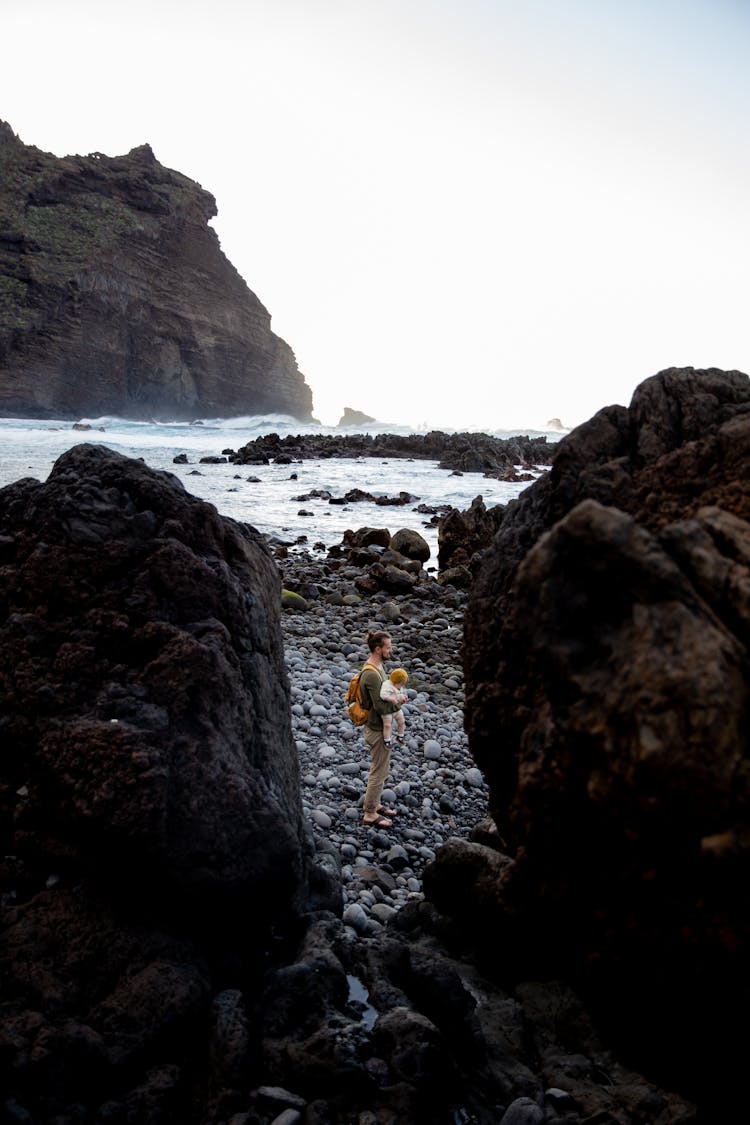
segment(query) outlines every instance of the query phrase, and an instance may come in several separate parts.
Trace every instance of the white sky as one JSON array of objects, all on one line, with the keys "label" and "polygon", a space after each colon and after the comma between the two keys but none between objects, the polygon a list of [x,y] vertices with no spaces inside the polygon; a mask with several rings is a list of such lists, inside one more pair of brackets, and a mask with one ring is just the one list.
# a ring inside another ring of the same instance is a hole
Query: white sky
[{"label": "white sky", "polygon": [[217,229],[224,251],[272,314],[274,330],[291,345],[313,394],[316,418],[334,424],[347,405],[400,424],[491,429],[544,426],[554,415],[572,427],[611,402],[627,404],[636,384],[667,365],[750,369],[747,278],[750,242],[750,3],[740,0],[111,0],[0,0],[0,114],[26,143],[60,155],[101,151],[115,156],[148,141],[160,162],[197,180],[218,199]]}]

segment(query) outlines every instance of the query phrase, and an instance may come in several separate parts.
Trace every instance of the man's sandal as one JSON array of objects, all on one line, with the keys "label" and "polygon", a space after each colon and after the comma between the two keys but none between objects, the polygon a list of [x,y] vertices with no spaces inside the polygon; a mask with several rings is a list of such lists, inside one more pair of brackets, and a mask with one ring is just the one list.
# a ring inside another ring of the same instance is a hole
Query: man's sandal
[{"label": "man's sandal", "polygon": [[392,817],[397,815],[396,810],[391,809],[383,805],[379,805],[376,810],[377,814],[382,814],[387,817]]},{"label": "man's sandal", "polygon": [[377,815],[375,819],[371,820],[362,820],[365,827],[392,827],[392,821],[384,816]]}]

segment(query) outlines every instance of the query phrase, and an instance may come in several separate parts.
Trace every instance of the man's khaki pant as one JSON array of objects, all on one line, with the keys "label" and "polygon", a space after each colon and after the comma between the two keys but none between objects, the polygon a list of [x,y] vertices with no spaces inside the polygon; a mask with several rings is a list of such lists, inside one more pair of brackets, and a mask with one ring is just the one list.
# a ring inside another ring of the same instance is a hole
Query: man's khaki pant
[{"label": "man's khaki pant", "polygon": [[365,726],[364,733],[365,741],[370,750],[371,762],[364,802],[364,814],[368,816],[375,814],[381,802],[382,791],[389,772],[390,762],[390,747],[385,745],[382,730],[374,730]]}]

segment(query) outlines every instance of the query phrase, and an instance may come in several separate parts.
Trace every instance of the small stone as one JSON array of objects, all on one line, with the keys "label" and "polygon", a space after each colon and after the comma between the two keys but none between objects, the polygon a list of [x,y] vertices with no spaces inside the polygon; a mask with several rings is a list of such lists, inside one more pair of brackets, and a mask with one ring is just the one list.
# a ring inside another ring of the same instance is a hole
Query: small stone
[{"label": "small stone", "polygon": [[289,1108],[284,1110],[276,1117],[272,1121],[269,1125],[298,1125],[302,1120],[302,1114],[296,1109]]},{"label": "small stone", "polygon": [[575,1100],[568,1091],[553,1087],[546,1090],[544,1094],[545,1100],[557,1110],[562,1111],[568,1111],[574,1109],[576,1105]]},{"label": "small stone", "polygon": [[385,925],[398,912],[393,908],[383,903],[376,902],[371,908],[370,913],[375,919]]},{"label": "small stone", "polygon": [[297,1093],[293,1093],[282,1086],[260,1086],[257,1089],[257,1096],[265,1101],[271,1101],[271,1108],[275,1108],[273,1102],[288,1109],[304,1109],[307,1104],[305,1098],[301,1098]]},{"label": "small stone", "polygon": [[345,908],[342,915],[342,919],[345,924],[351,926],[358,934],[366,934],[369,929],[369,920],[365,911],[359,903],[352,903]]},{"label": "small stone", "polygon": [[533,1099],[526,1097],[521,1097],[514,1100],[508,1107],[501,1120],[501,1125],[543,1125],[545,1118],[545,1112]]},{"label": "small stone", "polygon": [[408,855],[405,849],[400,845],[394,845],[388,851],[386,859],[391,868],[396,871],[401,871],[409,865]]}]

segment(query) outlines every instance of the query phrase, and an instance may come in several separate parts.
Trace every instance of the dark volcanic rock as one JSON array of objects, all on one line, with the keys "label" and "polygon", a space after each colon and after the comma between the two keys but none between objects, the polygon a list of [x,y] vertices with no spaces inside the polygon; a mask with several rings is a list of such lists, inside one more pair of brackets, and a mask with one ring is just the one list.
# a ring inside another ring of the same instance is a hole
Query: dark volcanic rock
[{"label": "dark volcanic rock", "polygon": [[392,457],[436,460],[445,470],[482,472],[491,476],[511,474],[515,465],[520,464],[527,468],[549,464],[556,446],[547,443],[546,438],[515,437],[504,439],[480,433],[445,433],[441,431],[432,431],[426,434],[313,434],[280,436],[275,433],[261,435],[238,450],[232,459],[241,464],[256,463],[259,456],[275,459],[285,453],[298,459],[330,457]]},{"label": "dark volcanic rock", "polygon": [[389,544],[391,549],[404,555],[408,558],[417,560],[423,563],[428,562],[430,555],[430,548],[423,536],[413,529],[404,528],[397,531],[392,538]]},{"label": "dark volcanic rock", "polygon": [[452,509],[438,520],[438,563],[441,571],[461,566],[466,566],[477,553],[489,546],[503,518],[503,506],[497,505],[487,509],[481,495],[474,498],[468,510]]},{"label": "dark volcanic rock", "polygon": [[216,211],[215,199],[195,182],[159,164],[147,144],[117,158],[97,154],[59,158],[24,144],[0,121],[0,415],[72,418],[86,414],[186,420],[202,415],[285,412],[303,421],[311,420],[312,397],[288,345],[270,330],[270,315],[223,254],[215,232],[207,224]]},{"label": "dark volcanic rock", "polygon": [[465,622],[466,717],[471,749],[490,786],[490,804],[511,863],[500,865],[491,895],[484,875],[478,914],[490,920],[487,937],[504,935],[527,968],[573,974],[596,999],[600,1018],[635,1061],[692,1093],[727,1107],[739,1093],[740,1056],[735,1030],[747,1009],[750,851],[750,748],[748,740],[750,701],[750,381],[738,372],[666,371],[638,387],[629,409],[610,406],[562,440],[550,472],[504,509],[498,535],[485,555],[471,594]]},{"label": "dark volcanic rock", "polygon": [[214,508],[189,496],[176,479],[99,446],[77,445],[59,459],[45,485],[25,479],[0,491],[2,558],[0,645],[4,755],[3,834],[8,852],[60,870],[97,875],[117,869],[119,879],[171,898],[187,893],[217,906],[253,894],[258,923],[287,910],[299,891],[302,874],[298,768],[290,730],[280,634],[278,573],[262,541],[249,528],[219,517]]},{"label": "dark volcanic rock", "polygon": [[298,760],[292,739],[280,623],[279,574],[262,539],[251,528],[220,517],[213,507],[187,495],[177,479],[98,446],[78,445],[58,460],[46,484],[26,479],[0,491],[0,725],[3,753],[0,771],[0,829],[5,859],[0,867],[0,968],[4,1111],[16,1120],[223,1121],[224,1090],[240,1081],[248,1093],[256,1051],[246,1028],[243,990],[265,966],[275,934],[294,924],[307,900],[307,842],[300,801]]}]

